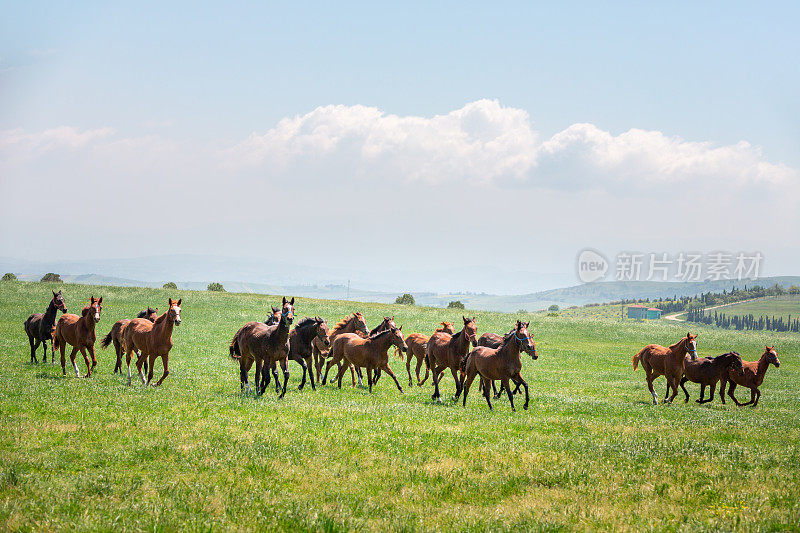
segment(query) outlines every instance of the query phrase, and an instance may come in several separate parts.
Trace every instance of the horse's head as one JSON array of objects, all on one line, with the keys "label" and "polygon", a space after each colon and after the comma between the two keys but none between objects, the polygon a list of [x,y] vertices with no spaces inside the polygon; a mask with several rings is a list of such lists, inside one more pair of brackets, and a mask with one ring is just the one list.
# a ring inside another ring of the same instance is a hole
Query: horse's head
[{"label": "horse's head", "polygon": [[398,348],[403,353],[407,352],[407,346],[405,342],[404,338],[402,334],[402,326],[398,327],[392,326],[389,329],[389,334],[391,337],[391,344]]},{"label": "horse's head", "polygon": [[281,315],[281,309],[272,305],[271,308],[272,313],[265,321],[265,325],[275,325],[279,323]]},{"label": "horse's head", "polygon": [[148,307],[145,311],[143,318],[144,318],[152,322],[156,322],[155,321],[158,317],[158,310],[159,309],[155,308]]},{"label": "horse's head", "polygon": [[437,330],[437,332],[443,332],[452,335],[455,333],[454,326],[455,325],[451,322],[444,321],[439,323],[442,327]]},{"label": "horse's head", "polygon": [[360,311],[356,311],[353,315],[352,319],[354,324],[354,328],[357,333],[361,333],[366,336],[370,335],[369,334],[369,330],[367,327],[365,319],[363,315]]},{"label": "horse's head", "polygon": [[780,365],[780,362],[777,356],[777,353],[774,347],[770,347],[766,346],[765,351],[762,357],[766,357],[767,364],[773,364],[777,369]]},{"label": "horse's head", "polygon": [[725,363],[726,367],[735,371],[736,373],[741,374],[743,373],[743,368],[741,356],[736,352],[729,352],[723,356]]},{"label": "horse's head", "polygon": [[316,336],[322,343],[326,347],[330,346],[329,335],[330,331],[328,326],[326,320],[318,316],[315,319]]},{"label": "horse's head", "polygon": [[686,352],[690,355],[693,360],[697,358],[697,344],[696,340],[698,333],[693,335],[687,331],[687,335],[685,339],[685,344]]},{"label": "horse's head", "polygon": [[182,298],[176,301],[169,297],[168,302],[168,307],[167,316],[173,321],[176,326],[179,326],[181,322],[181,306]]},{"label": "horse's head", "polygon": [[282,302],[281,313],[281,317],[286,320],[287,324],[291,324],[294,318],[294,303],[295,299],[293,296],[291,300],[287,300],[286,297],[283,297]]},{"label": "horse's head", "polygon": [[62,311],[62,313],[66,313],[67,311],[65,300],[62,294],[61,289],[57,293],[53,290],[53,297],[52,302],[56,309]]},{"label": "horse's head", "polygon": [[470,318],[462,316],[464,324],[464,334],[473,347],[477,347],[477,326],[475,318]]},{"label": "horse's head", "polygon": [[523,351],[531,356],[533,360],[539,359],[536,349],[535,344],[532,337],[529,333],[528,328],[531,322],[523,322],[517,319],[517,324],[514,332],[514,336],[519,346],[520,351]]},{"label": "horse's head", "polygon": [[91,311],[93,318],[96,323],[100,321],[100,316],[102,309],[102,296],[98,300],[92,296],[90,298],[90,305],[89,307]]}]

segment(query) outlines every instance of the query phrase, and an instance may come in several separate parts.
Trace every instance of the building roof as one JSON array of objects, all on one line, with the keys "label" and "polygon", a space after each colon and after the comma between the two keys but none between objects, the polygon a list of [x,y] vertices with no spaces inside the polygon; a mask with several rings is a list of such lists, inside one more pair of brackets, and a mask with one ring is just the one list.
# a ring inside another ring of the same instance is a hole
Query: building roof
[{"label": "building roof", "polygon": [[657,311],[661,312],[662,310],[658,308],[648,308],[648,311]]},{"label": "building roof", "polygon": [[646,309],[646,306],[637,304],[633,304],[628,306],[630,308],[641,308]]}]

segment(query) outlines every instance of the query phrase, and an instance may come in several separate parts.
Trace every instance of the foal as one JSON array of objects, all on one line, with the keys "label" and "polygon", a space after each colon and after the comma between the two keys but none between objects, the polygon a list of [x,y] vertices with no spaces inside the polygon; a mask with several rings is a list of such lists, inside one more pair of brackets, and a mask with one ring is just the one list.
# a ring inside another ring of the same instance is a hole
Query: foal
[{"label": "foal", "polygon": [[[392,378],[402,394],[403,390],[396,376],[388,365],[388,350],[392,345],[405,352],[407,348],[402,335],[402,327],[398,328],[393,326],[388,329],[364,338],[356,334],[343,334],[337,337],[331,349],[333,360],[338,362],[343,360],[344,365],[339,369],[336,379],[340,389],[343,374],[351,364],[357,366],[366,368],[369,391],[372,392],[373,380],[373,372],[379,369],[385,370]],[[325,378],[327,380],[327,370]]]},{"label": "foal", "polygon": [[[687,381],[701,384],[701,397],[695,401],[700,404],[712,402],[717,382],[732,371],[738,374],[742,373],[742,360],[738,353],[730,352],[713,358],[703,358],[692,361],[690,357],[685,357],[685,374],[680,381],[680,386],[685,395],[685,403],[689,402],[690,396],[684,385]],[[704,400],[706,386],[710,386],[710,396]],[[720,398],[725,405],[725,398],[721,391]],[[665,393],[669,395],[669,387]]]},{"label": "foal", "polygon": [[696,358],[697,350],[696,341],[697,335],[686,334],[688,335],[669,347],[653,344],[647,345],[632,358],[633,370],[637,370],[640,360],[645,371],[648,387],[653,399],[653,403],[657,405],[657,398],[653,386],[653,380],[659,376],[664,375],[669,386],[674,391],[668,402],[672,402],[677,395],[680,381],[684,374],[684,358],[688,352],[691,356],[692,361]]},{"label": "foal", "polygon": [[310,318],[306,317],[299,322],[291,332],[289,336],[290,351],[289,352],[289,359],[297,362],[303,369],[303,377],[298,389],[302,390],[305,385],[307,373],[313,390],[316,388],[314,379],[312,362],[313,350],[313,341],[318,341],[326,348],[330,346],[330,342],[328,338],[329,330],[327,323],[323,318],[319,317]]},{"label": "foal", "polygon": [[[482,346],[490,348],[499,348],[504,342],[507,336],[514,333],[516,329],[512,328],[505,336],[489,332],[482,334],[478,340],[478,346]],[[499,399],[501,396],[504,389],[502,383],[499,390],[496,389],[495,384],[495,380],[491,380],[491,384],[495,399]],[[538,357],[535,343],[531,334],[530,339],[532,347],[532,357],[535,361]],[[512,394],[517,394],[521,385],[518,382]],[[482,392],[483,382],[482,380],[479,384],[479,392]]]},{"label": "foal", "polygon": [[[145,318],[137,318],[128,323],[124,329],[122,346],[125,353],[128,372],[128,385],[131,385],[131,353],[136,351],[137,355],[136,365],[140,377],[145,387],[152,382],[155,361],[158,357],[162,357],[163,369],[163,374],[154,386],[160,386],[169,373],[168,360],[170,351],[173,346],[172,336],[173,328],[181,324],[181,307],[182,299],[175,300],[168,298],[168,310],[152,322]],[[143,371],[143,364],[146,359],[148,363],[148,374],[146,380]]]},{"label": "foal", "polygon": [[[427,344],[430,338],[429,336],[419,333],[412,333],[406,337],[405,341],[408,348],[406,361],[406,365],[409,381],[409,387],[413,386],[411,371],[411,359],[416,356],[417,362],[415,371],[418,385],[421,387],[428,378],[430,369],[426,363],[426,370],[424,378],[420,381],[420,370],[425,358]],[[442,332],[452,335],[454,333],[453,322],[440,322],[441,327],[435,330],[435,333]]]},{"label": "foal", "polygon": [[276,325],[280,321],[281,313],[281,309],[277,307],[271,306],[272,314],[268,316],[268,318],[263,322],[267,325]]},{"label": "foal", "polygon": [[527,409],[529,404],[529,390],[527,382],[522,378],[521,373],[522,364],[520,354],[521,350],[527,353],[534,359],[536,358],[532,342],[527,330],[529,323],[524,323],[518,320],[515,328],[505,336],[503,343],[499,348],[480,346],[471,351],[464,365],[465,373],[465,379],[463,387],[463,406],[465,406],[469,389],[474,378],[479,374],[483,385],[483,394],[491,411],[490,390],[489,383],[496,380],[500,380],[508,395],[512,411],[515,411],[509,380],[513,380],[518,385],[525,386],[525,403],[522,409]]},{"label": "foal", "polygon": [[[332,345],[336,338],[340,335],[346,333],[357,333],[363,337],[369,337],[369,332],[363,314],[359,311],[339,321],[329,333],[329,340]],[[323,385],[327,382],[322,377],[322,365],[325,358],[331,356],[330,350],[325,350],[321,348],[316,340],[315,342],[315,348],[319,353],[320,357],[317,368],[317,378]],[[325,375],[327,375],[330,368],[334,363],[329,360],[326,367]],[[353,383],[355,386],[355,372],[351,369]]]},{"label": "foal", "polygon": [[[728,396],[739,406],[745,406],[751,404],[756,407],[761,395],[759,388],[763,382],[767,369],[771,363],[777,368],[781,365],[775,348],[766,346],[764,352],[761,356],[758,361],[748,362],[742,362],[742,372],[738,373],[732,370],[722,377],[720,394],[724,396],[726,384],[730,380],[730,387],[728,390]],[[741,403],[736,399],[733,393],[738,384],[751,390],[751,398],[749,402]]]},{"label": "foal", "polygon": [[459,397],[461,390],[461,380],[458,375],[462,362],[468,355],[470,342],[474,348],[477,344],[476,334],[477,328],[475,318],[469,318],[462,316],[464,326],[462,330],[453,335],[442,332],[435,333],[429,340],[426,347],[426,360],[432,372],[432,378],[434,385],[434,393],[431,398],[437,401],[441,399],[439,388],[439,383],[442,373],[446,368],[450,369],[456,383],[456,389],[455,400]]},{"label": "foal", "polygon": [[[42,362],[46,363],[47,355],[47,341],[54,338],[57,311],[61,310],[62,314],[67,312],[64,298],[60,289],[58,293],[53,292],[53,296],[44,314],[40,313],[31,314],[25,322],[23,326],[28,337],[31,350],[31,363],[38,363],[36,352],[40,344],[43,344],[44,353]],[[55,364],[54,354],[55,346],[51,341],[51,363]]]},{"label": "foal", "polygon": [[[77,378],[79,373],[75,358],[76,351],[80,350],[84,358],[87,368],[86,378],[91,376],[91,371],[97,364],[94,348],[94,344],[96,340],[95,325],[99,322],[102,309],[102,298],[96,299],[92,296],[88,307],[83,307],[81,316],[66,313],[61,316],[57,324],[53,344],[54,348],[60,348],[62,372],[66,376],[65,363],[65,355],[66,343],[73,346],[70,357]],[[88,352],[91,356],[92,362],[90,367]]]},{"label": "foal", "polygon": [[[123,319],[115,322],[110,331],[101,341],[101,346],[104,350],[113,342],[116,355],[116,363],[113,372],[122,374],[122,364],[123,350],[122,345],[123,335],[123,331],[127,325],[131,322],[131,319]],[[158,309],[149,307],[139,312],[136,318],[144,318],[154,323],[158,316]]]}]

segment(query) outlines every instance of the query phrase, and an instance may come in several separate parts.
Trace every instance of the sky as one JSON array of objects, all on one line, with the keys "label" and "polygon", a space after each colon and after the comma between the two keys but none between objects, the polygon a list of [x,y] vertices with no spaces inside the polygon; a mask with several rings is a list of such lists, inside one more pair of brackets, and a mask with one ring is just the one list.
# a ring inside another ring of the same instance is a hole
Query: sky
[{"label": "sky", "polygon": [[276,4],[0,2],[0,256],[34,260],[138,257],[163,254],[209,254],[363,270],[493,266],[512,272],[572,273],[578,252],[589,247],[611,257],[619,252],[758,251],[764,255],[763,274],[798,274],[800,262],[800,90],[798,4],[729,2],[617,3],[402,3],[394,7],[363,3]]}]

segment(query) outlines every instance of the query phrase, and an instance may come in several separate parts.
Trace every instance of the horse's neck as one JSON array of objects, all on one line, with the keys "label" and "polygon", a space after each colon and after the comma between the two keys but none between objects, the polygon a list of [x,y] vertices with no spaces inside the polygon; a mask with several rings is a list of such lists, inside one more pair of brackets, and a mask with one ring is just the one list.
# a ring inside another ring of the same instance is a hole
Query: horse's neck
[{"label": "horse's neck", "polygon": [[758,361],[756,374],[757,378],[763,379],[769,366],[767,359],[767,353],[765,352],[759,359]]},{"label": "horse's neck", "polygon": [[510,340],[498,349],[498,355],[504,359],[509,360],[516,362],[521,362],[520,351],[518,343],[513,340]]},{"label": "horse's neck", "polygon": [[281,320],[279,321],[277,329],[277,333],[278,341],[284,344],[288,339],[290,331],[290,327],[286,319],[282,316]]},{"label": "horse's neck", "polygon": [[157,339],[165,341],[171,341],[171,336],[174,326],[174,322],[168,314],[162,321],[156,324],[152,329]]},{"label": "horse's neck", "polygon": [[95,329],[95,322],[94,317],[92,312],[86,314],[82,317],[84,324],[84,326],[88,331],[93,332]]},{"label": "horse's neck", "polygon": [[55,318],[57,313],[57,309],[52,300],[46,310],[44,314],[44,318],[43,319],[46,324],[55,324]]},{"label": "horse's neck", "polygon": [[469,345],[469,341],[465,332],[462,328],[462,330],[452,337],[451,342],[455,341],[454,345],[455,349],[458,353],[467,352]]},{"label": "horse's neck", "polygon": [[391,335],[385,334],[380,337],[376,339],[370,339],[370,344],[381,354],[387,353],[389,348],[391,344]]},{"label": "horse's neck", "polygon": [[313,338],[312,334],[316,328],[313,327],[305,327],[299,330],[295,329],[298,339],[301,343],[306,345],[310,344]]},{"label": "horse's neck", "polygon": [[680,358],[681,360],[687,355],[686,342],[685,338],[680,341],[674,345],[669,348],[671,352],[676,359]]}]

